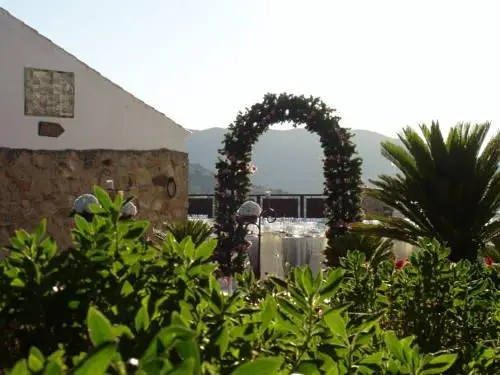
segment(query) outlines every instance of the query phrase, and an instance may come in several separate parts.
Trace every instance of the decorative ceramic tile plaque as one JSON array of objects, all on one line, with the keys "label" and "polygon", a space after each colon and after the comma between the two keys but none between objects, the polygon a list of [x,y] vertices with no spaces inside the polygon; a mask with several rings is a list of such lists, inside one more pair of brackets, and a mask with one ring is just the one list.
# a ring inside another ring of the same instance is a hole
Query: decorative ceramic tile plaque
[{"label": "decorative ceramic tile plaque", "polygon": [[25,115],[29,116],[33,116],[67,118],[74,118],[75,86],[74,73],[32,68],[25,68],[24,81],[24,99]]}]

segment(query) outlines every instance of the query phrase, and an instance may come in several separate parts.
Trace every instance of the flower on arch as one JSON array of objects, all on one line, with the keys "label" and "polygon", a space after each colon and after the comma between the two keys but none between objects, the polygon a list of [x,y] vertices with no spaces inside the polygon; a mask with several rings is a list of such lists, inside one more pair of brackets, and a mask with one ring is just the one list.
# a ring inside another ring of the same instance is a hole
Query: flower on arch
[{"label": "flower on arch", "polygon": [[395,268],[396,270],[400,270],[404,268],[409,262],[408,258],[404,258],[406,259],[400,259],[395,262]]},{"label": "flower on arch", "polygon": [[252,163],[248,163],[247,166],[247,171],[252,174],[254,174],[257,170],[257,169],[256,165]]},{"label": "flower on arch", "polygon": [[240,249],[245,252],[248,252],[252,245],[252,242],[248,240],[247,240],[241,244],[240,245]]}]

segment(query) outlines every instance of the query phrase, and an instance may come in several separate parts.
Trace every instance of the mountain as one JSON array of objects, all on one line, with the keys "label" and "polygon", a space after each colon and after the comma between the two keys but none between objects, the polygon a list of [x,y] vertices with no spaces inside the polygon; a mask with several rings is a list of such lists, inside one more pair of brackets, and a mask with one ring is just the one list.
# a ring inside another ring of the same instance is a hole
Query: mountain
[{"label": "mountain", "polygon": [[200,164],[193,163],[189,163],[189,194],[212,194],[214,190],[215,179],[214,178],[214,172],[202,167]]},{"label": "mountain", "polygon": [[[199,164],[193,164],[189,163],[189,194],[213,194],[214,190],[215,182],[214,172],[207,169],[203,167]],[[264,194],[268,191],[271,191],[272,194],[283,194],[288,192],[280,189],[271,189],[263,186],[255,185],[252,188],[252,193],[257,194]]]},{"label": "mountain", "polygon": [[[318,136],[302,128],[287,130],[270,130],[261,136],[253,150],[253,161],[257,167],[257,171],[252,177],[252,183],[263,189],[281,189],[289,193],[322,193],[323,180],[322,169],[322,161],[323,155]],[[194,131],[187,141],[187,150],[189,154],[190,168],[190,192],[213,193],[213,176],[218,149],[222,147],[222,141],[227,129],[221,128],[211,128],[206,130]],[[385,141],[390,141],[400,144],[399,140],[375,132],[364,130],[352,130],[354,135],[353,140],[357,147],[358,154],[363,160],[363,179],[366,183],[380,174],[393,174],[395,170],[388,161],[380,155],[380,142]]]}]

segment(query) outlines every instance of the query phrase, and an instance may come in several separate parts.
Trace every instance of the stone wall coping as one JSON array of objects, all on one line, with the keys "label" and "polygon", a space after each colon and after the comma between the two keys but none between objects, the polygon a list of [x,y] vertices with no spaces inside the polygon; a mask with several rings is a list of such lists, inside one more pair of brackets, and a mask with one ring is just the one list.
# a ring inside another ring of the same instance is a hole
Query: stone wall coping
[{"label": "stone wall coping", "polygon": [[14,152],[43,153],[52,154],[56,153],[61,154],[73,152],[81,153],[90,152],[114,152],[134,154],[141,154],[147,152],[155,153],[156,152],[167,152],[165,151],[186,155],[189,153],[185,152],[164,148],[156,149],[146,149],[142,150],[134,149],[102,149],[100,148],[92,149],[35,149],[17,148],[5,147],[0,147],[0,152]]}]

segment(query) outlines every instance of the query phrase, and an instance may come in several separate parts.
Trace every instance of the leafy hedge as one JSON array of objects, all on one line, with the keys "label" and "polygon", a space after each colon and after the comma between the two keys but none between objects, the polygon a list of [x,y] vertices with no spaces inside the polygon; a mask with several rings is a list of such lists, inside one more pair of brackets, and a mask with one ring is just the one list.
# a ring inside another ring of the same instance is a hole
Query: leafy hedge
[{"label": "leafy hedge", "polygon": [[238,290],[232,295],[223,294],[214,275],[216,266],[211,260],[217,242],[209,240],[196,247],[189,237],[179,243],[170,233],[161,246],[147,245],[141,240],[148,226],[146,221],[119,222],[119,211],[123,202],[119,196],[113,202],[103,190],[96,188],[95,193],[103,207],[94,207],[95,216],[92,223],[76,216],[73,232],[76,248],[60,252],[54,242],[45,235],[45,221],[31,234],[20,229],[13,238],[10,257],[0,263],[0,368],[11,369],[11,374],[209,374],[394,374],[495,374],[499,365],[499,302],[498,271],[465,261],[454,265],[444,260],[445,250],[428,240],[404,268],[397,269],[392,262],[367,263],[360,252],[349,252],[340,267],[313,276],[309,267],[295,269],[286,280],[272,278],[257,282],[251,273],[238,276]]}]

